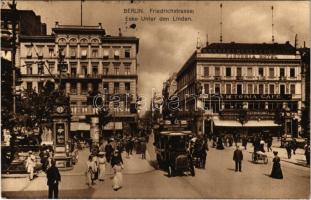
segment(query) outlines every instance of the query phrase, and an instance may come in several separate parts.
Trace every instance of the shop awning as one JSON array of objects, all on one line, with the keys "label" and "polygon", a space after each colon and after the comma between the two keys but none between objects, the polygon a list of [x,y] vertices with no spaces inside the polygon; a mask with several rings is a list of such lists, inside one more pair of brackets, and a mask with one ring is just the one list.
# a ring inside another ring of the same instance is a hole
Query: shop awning
[{"label": "shop awning", "polygon": [[108,123],[104,126],[104,130],[122,130],[122,122],[110,122]]},{"label": "shop awning", "polygon": [[241,123],[237,122],[239,121],[230,120],[226,120],[214,119],[213,121],[215,126],[222,127],[242,127]]},{"label": "shop awning", "polygon": [[254,120],[250,120],[252,121],[248,121],[245,125],[244,123],[244,127],[277,127],[281,125],[275,124],[273,120],[259,120],[261,121]]},{"label": "shop awning", "polygon": [[90,131],[90,124],[82,122],[71,122],[70,126],[70,130],[73,131]]},{"label": "shop awning", "polygon": [[[255,120],[251,120],[249,121],[243,125],[243,127],[276,127],[280,125],[274,123],[274,121],[270,120],[259,120],[261,121]],[[214,125],[220,127],[242,127],[242,125],[240,122],[232,120],[226,120],[214,119]]]}]

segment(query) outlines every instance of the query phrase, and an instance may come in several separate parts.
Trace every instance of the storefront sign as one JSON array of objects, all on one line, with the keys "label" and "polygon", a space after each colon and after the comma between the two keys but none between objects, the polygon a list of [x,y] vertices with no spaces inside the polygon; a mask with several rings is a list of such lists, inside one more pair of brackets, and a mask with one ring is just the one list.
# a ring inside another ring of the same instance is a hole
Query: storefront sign
[{"label": "storefront sign", "polygon": [[224,94],[219,97],[223,100],[268,100],[290,100],[292,99],[292,95],[290,94],[254,94]]}]

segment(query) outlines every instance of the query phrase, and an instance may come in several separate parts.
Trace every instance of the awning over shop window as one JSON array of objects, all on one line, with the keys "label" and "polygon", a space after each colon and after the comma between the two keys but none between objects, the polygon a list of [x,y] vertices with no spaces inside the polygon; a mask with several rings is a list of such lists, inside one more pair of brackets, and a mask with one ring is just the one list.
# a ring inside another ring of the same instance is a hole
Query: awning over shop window
[{"label": "awning over shop window", "polygon": [[240,123],[237,121],[230,120],[226,120],[214,119],[214,124],[215,126],[224,127],[242,127],[241,123]]},{"label": "awning over shop window", "polygon": [[104,130],[122,130],[122,122],[110,122],[108,123],[104,126]]},{"label": "awning over shop window", "polygon": [[259,120],[261,121],[254,120],[250,120],[252,121],[248,121],[245,125],[244,123],[244,127],[276,127],[280,125],[274,123],[274,121],[270,120]]},{"label": "awning over shop window", "polygon": [[[255,120],[251,120],[249,121],[243,125],[243,127],[276,127],[280,125],[274,123],[274,121],[270,120],[261,120],[259,121]],[[232,120],[226,120],[214,119],[214,125],[220,127],[242,127],[242,125],[240,122]]]},{"label": "awning over shop window", "polygon": [[90,131],[90,124],[82,122],[72,122],[70,126],[70,130],[73,131]]}]

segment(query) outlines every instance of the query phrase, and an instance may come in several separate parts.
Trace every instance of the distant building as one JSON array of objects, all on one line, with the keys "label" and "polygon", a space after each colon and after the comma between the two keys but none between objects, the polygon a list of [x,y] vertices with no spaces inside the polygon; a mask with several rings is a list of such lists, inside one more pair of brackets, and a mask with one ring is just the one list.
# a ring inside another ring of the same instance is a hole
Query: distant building
[{"label": "distant building", "polygon": [[[180,117],[194,119],[196,131],[206,133],[210,132],[217,133],[235,133],[240,132],[242,125],[248,134],[264,132],[263,131],[275,134],[279,131],[296,136],[301,129],[297,122],[301,119],[302,93],[301,57],[298,51],[288,42],[282,44],[235,43],[213,43],[195,51],[182,67],[177,74],[177,92],[181,105]],[[282,109],[287,111],[282,114],[285,115],[284,130],[279,129],[281,125],[275,122],[277,111]],[[244,114],[246,110],[246,117]]]},{"label": "distant building", "polygon": [[[66,94],[70,96],[71,110],[71,132],[79,137],[90,138],[98,142],[98,110],[87,102],[88,96],[97,94],[105,95],[105,106],[109,108],[109,122],[103,127],[103,136],[110,137],[112,134],[124,131],[130,131],[137,121],[137,113],[130,112],[130,108],[131,104],[136,102],[137,94],[137,56],[139,44],[139,39],[135,37],[117,36],[107,36],[100,23],[98,26],[81,26],[59,25],[57,22],[50,35],[40,36],[21,36],[20,43],[21,50],[19,63],[21,67],[22,79],[23,80],[22,87],[25,89],[32,88],[39,92],[43,86],[45,81],[51,80],[51,74],[56,77],[59,78],[58,59],[58,51],[63,52],[68,69],[66,73],[61,75],[62,84],[65,89]],[[46,67],[37,64],[36,61],[44,61]]]}]

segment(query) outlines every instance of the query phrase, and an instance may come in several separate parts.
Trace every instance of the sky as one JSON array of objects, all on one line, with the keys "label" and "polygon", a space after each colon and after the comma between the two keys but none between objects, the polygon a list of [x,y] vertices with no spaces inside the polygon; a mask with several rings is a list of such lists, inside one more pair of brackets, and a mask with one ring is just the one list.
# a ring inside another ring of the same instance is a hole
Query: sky
[{"label": "sky", "polygon": [[[138,73],[138,93],[148,99],[152,94],[152,87],[161,92],[163,82],[173,73],[178,71],[195,50],[198,39],[205,45],[207,38],[209,43],[219,42],[220,28],[220,5],[222,2],[223,42],[230,42],[267,43],[271,42],[272,32],[272,18],[271,5],[274,9],[274,28],[275,42],[282,43],[289,41],[294,44],[295,34],[298,34],[298,46],[303,45],[304,40],[309,47],[310,29],[309,15],[310,5],[309,1],[157,1],[139,1],[135,0],[133,4],[129,1],[85,0],[83,3],[83,25],[97,25],[100,21],[107,34],[113,35],[117,35],[120,27],[124,36],[135,36],[139,38]],[[57,20],[62,25],[80,25],[80,1],[71,1],[51,0],[23,1],[17,0],[17,9],[33,10],[36,14],[41,16],[41,21],[47,24],[47,28],[49,35]],[[183,17],[191,17],[192,21],[185,22],[177,21],[159,22],[141,21],[140,17],[163,17],[183,16],[174,14],[149,14],[149,9],[162,9],[191,9],[195,12],[192,14],[184,14]],[[126,23],[125,17],[139,17],[137,24],[136,30],[128,29],[130,22]],[[144,13],[134,14],[136,13],[128,14],[123,12],[127,8],[144,9]]]}]

